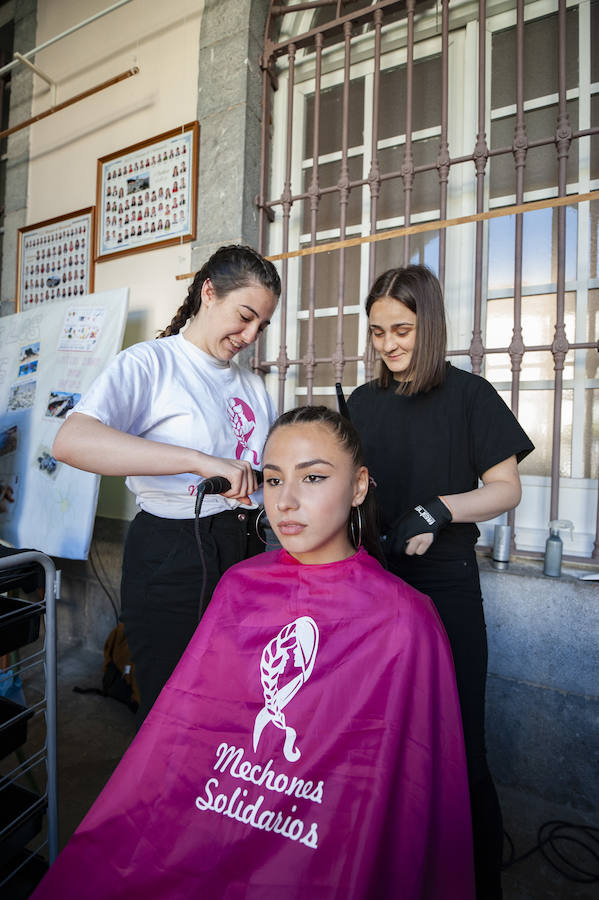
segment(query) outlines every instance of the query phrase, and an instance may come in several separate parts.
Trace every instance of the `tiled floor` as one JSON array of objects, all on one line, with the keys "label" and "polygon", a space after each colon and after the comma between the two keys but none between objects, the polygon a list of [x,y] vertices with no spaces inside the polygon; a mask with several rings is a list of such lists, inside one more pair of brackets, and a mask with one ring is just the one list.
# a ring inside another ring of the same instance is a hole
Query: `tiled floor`
[{"label": "tiled floor", "polygon": [[[135,717],[122,703],[93,694],[83,695],[73,692],[73,686],[92,687],[101,685],[102,655],[78,648],[70,648],[61,652],[59,659],[59,799],[60,845],[64,845],[106,782],[135,733]],[[524,861],[516,864],[504,873],[504,900],[598,900],[599,885],[582,885],[566,880],[537,852]],[[549,820],[560,819],[572,822],[584,822],[584,817],[569,808],[557,807],[530,796],[500,786],[499,792],[504,814],[504,824],[515,845],[516,854],[521,854],[535,844],[538,826]],[[3,900],[23,900],[29,894],[18,894],[15,887],[14,894],[3,895]],[[599,825],[587,819],[587,824]]]}]

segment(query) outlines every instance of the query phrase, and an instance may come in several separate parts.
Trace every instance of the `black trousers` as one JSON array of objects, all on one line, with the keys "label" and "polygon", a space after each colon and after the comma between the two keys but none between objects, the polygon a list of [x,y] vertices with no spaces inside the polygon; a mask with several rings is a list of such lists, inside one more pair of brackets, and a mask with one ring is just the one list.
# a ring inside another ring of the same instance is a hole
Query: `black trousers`
[{"label": "black trousers", "polygon": [[468,768],[473,831],[477,900],[498,900],[502,897],[501,882],[501,869],[503,838],[503,823],[497,795],[487,763],[485,739],[485,696],[488,656],[486,630],[478,569],[475,553],[471,551],[458,558],[439,560],[416,556],[393,557],[388,561],[391,571],[432,599],[444,624],[452,650],[462,715]]},{"label": "black trousers", "polygon": [[[194,532],[194,519],[165,519],[141,511],[130,524],[124,550],[121,589],[121,616],[135,669],[141,700],[138,716],[138,725],[143,721],[182,655],[198,624],[200,617],[201,588],[204,571]],[[258,510],[235,509],[199,519],[200,534],[206,568],[205,607],[223,573],[233,564],[262,551],[265,547],[256,534],[255,526]]]}]

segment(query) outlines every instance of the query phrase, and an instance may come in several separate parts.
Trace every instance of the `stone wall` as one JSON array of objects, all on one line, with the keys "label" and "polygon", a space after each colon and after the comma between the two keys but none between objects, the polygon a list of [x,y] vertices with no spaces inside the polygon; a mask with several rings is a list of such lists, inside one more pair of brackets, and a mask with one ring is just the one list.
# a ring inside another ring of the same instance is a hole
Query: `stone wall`
[{"label": "stone wall", "polygon": [[599,582],[579,580],[578,571],[565,568],[560,579],[543,576],[541,562],[522,563],[512,562],[506,572],[495,572],[485,559],[480,565],[489,645],[489,671],[487,693],[487,739],[491,769],[499,782],[534,794],[548,801],[567,804],[586,812],[597,812],[599,808]]}]

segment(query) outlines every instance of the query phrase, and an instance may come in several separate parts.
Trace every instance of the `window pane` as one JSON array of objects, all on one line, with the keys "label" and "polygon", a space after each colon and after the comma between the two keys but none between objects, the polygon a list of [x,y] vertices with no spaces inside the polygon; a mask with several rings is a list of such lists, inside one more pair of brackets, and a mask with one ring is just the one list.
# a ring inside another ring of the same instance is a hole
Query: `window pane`
[{"label": "window pane", "polygon": [[587,389],[585,392],[585,415],[584,438],[584,478],[599,478],[599,389]]},{"label": "window pane", "polygon": [[[523,229],[524,236],[523,251],[523,284],[527,286],[557,282],[557,248],[558,214],[557,209],[536,210],[525,215]],[[565,253],[566,269],[565,280],[572,280],[576,277],[577,241],[577,221],[578,211],[576,207],[567,207],[566,212],[566,249]]]},{"label": "window pane", "polygon": [[[558,215],[556,209],[546,209],[526,213],[523,222],[523,246],[522,279],[525,286],[541,285],[555,282],[557,277],[557,237]],[[515,234],[515,216],[492,219],[489,223],[488,283],[489,290],[512,289],[514,280]],[[566,281],[574,280],[576,275],[578,211],[576,207],[566,207]],[[595,247],[596,243],[597,228],[595,222]]]},{"label": "window pane", "polygon": [[[413,182],[411,210],[415,213],[437,209],[441,201],[437,169],[428,172],[416,174]],[[403,181],[399,176],[382,183],[377,208],[377,219],[382,220],[400,217],[404,212],[404,196]],[[438,155],[439,138],[413,142],[414,165],[424,165],[434,163]],[[386,148],[379,151],[379,161],[381,173],[398,172],[401,168],[405,149],[403,144],[396,147]]]},{"label": "window pane", "polygon": [[[556,13],[546,17],[525,23],[524,42],[524,101],[558,92],[558,17]],[[492,108],[500,108],[515,103],[516,93],[516,27],[494,33],[492,39]],[[566,74],[567,88],[576,87],[578,82],[578,10],[573,8],[567,11],[567,51]]]},{"label": "window pane", "polygon": [[[315,354],[316,358],[332,357],[336,349],[337,333],[337,317],[322,317],[315,320]],[[343,338],[345,355],[358,355],[358,332],[359,320],[358,315],[347,315],[343,316]],[[335,382],[335,368],[333,363],[322,363],[317,365],[314,374],[314,385],[319,387],[326,386],[333,386]],[[299,325],[300,341],[299,356],[303,358],[308,348],[308,322],[300,321]],[[357,384],[357,362],[348,362],[344,368],[343,381],[349,384]],[[299,373],[298,385],[306,386],[306,369],[302,366]]]},{"label": "window pane", "polygon": [[[496,290],[507,288],[512,289],[514,280],[515,227],[515,216],[507,216],[489,220],[488,280],[488,290]],[[502,346],[494,344],[490,346]]]},{"label": "window pane", "polygon": [[[558,174],[556,148],[554,142],[546,145],[529,149],[524,172],[524,190],[528,191],[551,188],[557,184]],[[490,159],[490,193],[492,197],[497,197],[514,194],[516,190],[516,179],[514,159],[511,152]],[[524,114],[528,141],[546,138],[554,135],[559,107],[555,104],[530,111]],[[513,140],[516,116],[509,116],[493,121],[491,128],[491,144],[493,148],[511,147]],[[578,140],[573,140],[570,146],[567,167],[567,182],[578,183]],[[572,130],[578,129],[578,101],[571,101],[566,104]]]},{"label": "window pane", "polygon": [[[410,236],[410,262],[427,265],[434,273],[438,275],[438,255],[439,251],[438,230]],[[379,274],[388,269],[403,265],[404,255],[404,238],[395,238],[376,243],[376,253],[375,272]]]},{"label": "window pane", "polygon": [[[434,57],[414,62],[413,76],[412,132],[439,125],[441,118],[441,57]],[[381,140],[392,137],[404,135],[406,128],[406,73],[405,66],[392,69],[387,69],[381,72],[380,87],[378,135]]]},{"label": "window pane", "polygon": [[[595,290],[588,291],[587,312],[587,341],[599,341],[599,290]],[[587,378],[599,378],[599,352],[595,349],[588,349],[586,352],[586,374]]]},{"label": "window pane", "polygon": [[[317,230],[338,228],[340,220],[340,195],[338,191],[333,191],[320,197],[317,215]],[[319,183],[320,189],[333,186],[338,183],[341,171],[341,160],[319,165]],[[361,222],[362,200],[362,187],[350,191],[347,209],[347,225],[357,224]],[[362,176],[362,156],[348,158],[348,165],[350,181],[360,180]],[[303,203],[303,231],[309,233],[311,220],[310,201],[306,199]],[[304,191],[308,190],[312,177],[312,168],[307,168],[304,173]]]},{"label": "window pane", "polygon": [[[339,270],[339,251],[328,253],[322,253],[314,255],[315,263],[315,308],[319,309],[337,306],[338,300]],[[352,305],[361,303],[363,298],[359,297],[360,273],[360,247],[350,247],[345,249],[345,274],[344,305]],[[310,276],[310,256],[303,256],[301,260],[302,283],[301,290],[301,310],[309,310]]]},{"label": "window pane", "polygon": [[[599,82],[599,43],[595,40],[591,40],[591,82]],[[595,0],[591,3],[591,36],[599,34],[599,2]]]},{"label": "window pane", "polygon": [[[521,302],[522,335],[525,346],[551,345],[554,337],[557,299],[555,294],[524,296]],[[487,301],[486,336],[485,343],[488,348],[508,347],[511,342],[513,330],[513,298],[502,298]],[[526,351],[523,358],[521,370],[521,381],[554,380],[554,361],[550,351]],[[485,360],[486,377],[490,380],[496,382],[511,380],[511,366],[508,354],[490,354]],[[568,339],[573,341],[575,332],[575,294],[569,291],[565,297],[565,326]],[[565,360],[564,379],[573,378],[573,353],[568,353]]]},{"label": "window pane", "polygon": [[593,201],[589,204],[590,208],[590,277],[595,278],[598,276],[598,254],[597,250],[599,241],[599,201]]},{"label": "window pane", "polygon": [[[343,99],[343,86],[341,84],[321,91],[319,127],[319,155],[323,155],[340,150],[342,145]],[[350,81],[349,92],[349,127],[348,134],[350,147],[361,146],[363,141],[364,78],[358,78]],[[314,95],[310,95],[306,100],[306,108],[305,113],[306,119],[304,153],[304,159],[312,158],[313,141]]]},{"label": "window pane", "polygon": [[[519,410],[518,419],[535,446],[535,451],[527,456],[519,465],[520,475],[550,476],[553,427],[553,391],[536,390],[532,391],[521,390],[519,397]],[[571,477],[571,447],[573,391],[563,391],[562,404],[562,421],[560,451],[560,476]],[[503,399],[509,402],[509,396],[502,392]]]},{"label": "window pane", "polygon": [[[484,359],[484,377],[492,383],[511,382],[511,366],[510,359],[508,354],[487,354]],[[508,399],[504,396],[509,406],[510,404],[508,392]],[[511,327],[510,329],[510,338],[511,336]]]}]

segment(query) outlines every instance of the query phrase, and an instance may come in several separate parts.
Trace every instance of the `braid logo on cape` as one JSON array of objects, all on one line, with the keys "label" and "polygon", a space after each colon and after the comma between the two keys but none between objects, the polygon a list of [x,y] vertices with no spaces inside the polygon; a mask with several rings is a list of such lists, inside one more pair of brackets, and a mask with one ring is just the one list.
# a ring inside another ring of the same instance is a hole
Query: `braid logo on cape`
[{"label": "braid logo on cape", "polygon": [[[302,617],[284,627],[264,648],[260,662],[260,675],[265,704],[256,717],[253,732],[253,749],[255,754],[264,728],[270,723],[284,733],[283,753],[288,762],[297,762],[301,755],[296,743],[296,730],[287,723],[283,710],[309,678],[313,668],[318,647],[319,633],[315,621],[309,617]],[[289,815],[262,808],[266,799],[262,793],[254,803],[246,803],[248,789],[236,787],[230,797],[224,793],[213,795],[219,784],[218,778],[210,778],[205,784],[205,795],[196,797],[196,807],[202,811],[211,810],[258,829],[275,832],[313,849],[317,847],[317,825],[314,821],[307,829],[301,820],[293,816],[298,806],[293,804]],[[272,758],[263,768],[259,765],[249,766],[243,759],[243,750],[222,742],[217,749],[214,769],[276,792],[321,803],[323,795],[323,782],[314,783],[298,777],[290,777],[284,773],[275,774],[272,768]],[[294,669],[299,668],[300,672],[285,683],[280,683],[289,668],[290,659]]]},{"label": "braid logo on cape", "polygon": [[32,900],[125,900],[143,896],[145,900],[428,900],[474,900],[470,811],[462,729],[451,651],[431,601],[384,570],[363,548],[349,559],[322,565],[302,565],[283,550],[266,552],[226,571],[196,632],[172,676],[104,790],[33,895]]}]

